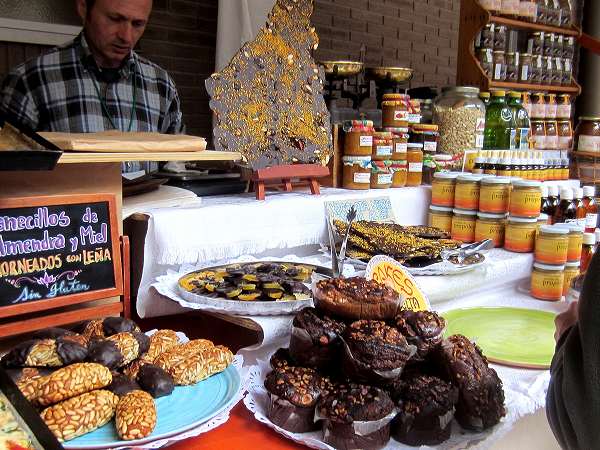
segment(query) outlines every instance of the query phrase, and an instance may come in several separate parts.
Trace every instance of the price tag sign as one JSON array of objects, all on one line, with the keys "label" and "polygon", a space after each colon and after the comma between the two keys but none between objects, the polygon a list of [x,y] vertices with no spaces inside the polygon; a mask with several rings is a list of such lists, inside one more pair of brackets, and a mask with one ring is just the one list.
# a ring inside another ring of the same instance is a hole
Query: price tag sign
[{"label": "price tag sign", "polygon": [[366,271],[366,278],[371,279],[379,283],[384,284],[399,293],[405,299],[402,308],[414,311],[430,310],[430,304],[425,294],[419,289],[415,280],[402,265],[388,256],[378,255],[371,259],[368,264]]}]

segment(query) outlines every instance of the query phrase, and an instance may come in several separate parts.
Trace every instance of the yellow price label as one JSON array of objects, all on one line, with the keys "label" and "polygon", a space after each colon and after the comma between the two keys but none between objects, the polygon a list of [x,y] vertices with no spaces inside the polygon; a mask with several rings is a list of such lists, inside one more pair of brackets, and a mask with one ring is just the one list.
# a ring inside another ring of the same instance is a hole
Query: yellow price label
[{"label": "yellow price label", "polygon": [[366,272],[366,278],[387,286],[393,289],[404,298],[402,309],[416,311],[430,310],[430,304],[425,294],[421,291],[412,275],[400,264],[390,257],[380,255],[372,258],[368,264]]}]

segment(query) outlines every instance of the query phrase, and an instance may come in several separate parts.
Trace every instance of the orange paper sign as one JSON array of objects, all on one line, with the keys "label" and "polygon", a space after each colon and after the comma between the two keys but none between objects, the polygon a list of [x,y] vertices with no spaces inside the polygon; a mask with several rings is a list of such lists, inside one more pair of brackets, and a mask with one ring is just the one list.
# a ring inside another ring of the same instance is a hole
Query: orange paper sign
[{"label": "orange paper sign", "polygon": [[402,308],[415,311],[430,310],[430,303],[425,295],[419,288],[415,280],[402,265],[390,257],[379,255],[371,259],[367,267],[366,274],[366,278],[374,280],[379,283],[384,284],[398,292],[404,299]]}]

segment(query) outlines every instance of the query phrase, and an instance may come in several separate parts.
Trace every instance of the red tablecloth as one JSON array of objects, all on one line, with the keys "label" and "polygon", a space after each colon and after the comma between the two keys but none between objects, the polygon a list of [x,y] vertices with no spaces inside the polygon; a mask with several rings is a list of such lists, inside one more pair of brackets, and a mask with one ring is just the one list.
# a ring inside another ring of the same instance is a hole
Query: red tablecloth
[{"label": "red tablecloth", "polygon": [[280,435],[271,429],[254,419],[253,415],[246,409],[241,401],[231,412],[228,422],[216,429],[194,438],[183,441],[168,447],[169,450],[221,450],[244,449],[283,449],[287,450],[306,449],[306,447],[298,445]]}]

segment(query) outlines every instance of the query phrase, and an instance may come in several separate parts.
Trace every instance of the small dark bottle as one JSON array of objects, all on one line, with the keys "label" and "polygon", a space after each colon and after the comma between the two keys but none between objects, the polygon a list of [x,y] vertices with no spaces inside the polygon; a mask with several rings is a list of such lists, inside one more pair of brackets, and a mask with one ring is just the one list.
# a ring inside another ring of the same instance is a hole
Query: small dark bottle
[{"label": "small dark bottle", "polygon": [[586,186],[583,188],[584,192],[584,196],[583,200],[586,208],[586,219],[585,232],[592,233],[596,230],[598,222],[598,205],[595,200],[595,186]]},{"label": "small dark bottle", "polygon": [[554,213],[554,223],[577,223],[577,208],[573,200],[574,200],[573,191],[570,189],[561,189],[560,202]]},{"label": "small dark bottle", "polygon": [[474,174],[484,174],[485,170],[485,157],[478,156],[475,160],[475,164],[473,169],[472,172]]},{"label": "small dark bottle", "polygon": [[574,204],[575,203],[577,210],[577,224],[582,227],[585,227],[586,219],[587,212],[585,204],[583,199],[584,193],[582,188],[576,189]]},{"label": "small dark bottle", "polygon": [[584,233],[583,240],[582,252],[580,270],[582,274],[586,272],[589,266],[595,251],[596,241],[596,237],[594,233]]},{"label": "small dark bottle", "polygon": [[540,209],[540,213],[549,215],[549,218],[553,216],[554,212],[554,209],[551,200],[549,199],[548,188],[546,185],[542,185],[542,197]]},{"label": "small dark bottle", "polygon": [[549,217],[550,224],[554,224],[554,215],[557,209],[559,204],[558,191],[558,186],[549,186],[548,189],[549,194],[548,199],[550,205],[547,213]]}]

